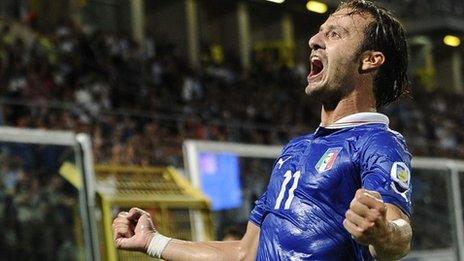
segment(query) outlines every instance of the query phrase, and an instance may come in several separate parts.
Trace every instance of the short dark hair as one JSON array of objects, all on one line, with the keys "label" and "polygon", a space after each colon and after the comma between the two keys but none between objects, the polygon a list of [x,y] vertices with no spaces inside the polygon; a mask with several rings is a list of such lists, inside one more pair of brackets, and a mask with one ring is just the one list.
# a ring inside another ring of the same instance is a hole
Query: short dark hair
[{"label": "short dark hair", "polygon": [[389,104],[396,100],[403,95],[410,93],[410,85],[407,74],[408,60],[408,52],[404,28],[398,20],[392,13],[384,8],[380,7],[369,1],[361,0],[353,0],[340,3],[337,10],[348,8],[353,10],[348,14],[368,14],[372,16],[373,20],[365,29],[365,38],[359,49],[359,54],[368,50],[373,50],[382,52],[385,57],[385,62],[379,69],[375,77],[373,86],[377,109]]}]

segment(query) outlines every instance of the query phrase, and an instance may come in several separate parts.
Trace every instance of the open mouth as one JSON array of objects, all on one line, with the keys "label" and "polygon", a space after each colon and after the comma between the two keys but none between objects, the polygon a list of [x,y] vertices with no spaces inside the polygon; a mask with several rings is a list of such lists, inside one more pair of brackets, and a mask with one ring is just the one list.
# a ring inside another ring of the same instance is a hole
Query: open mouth
[{"label": "open mouth", "polygon": [[312,59],[311,60],[311,70],[309,76],[310,80],[311,79],[318,77],[320,75],[324,68],[324,66],[322,62],[319,58],[315,57]]}]

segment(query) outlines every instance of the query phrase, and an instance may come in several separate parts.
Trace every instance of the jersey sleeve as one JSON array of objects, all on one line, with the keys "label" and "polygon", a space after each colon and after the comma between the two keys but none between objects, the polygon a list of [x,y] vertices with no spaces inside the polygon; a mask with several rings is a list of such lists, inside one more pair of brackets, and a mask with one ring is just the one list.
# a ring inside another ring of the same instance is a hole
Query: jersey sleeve
[{"label": "jersey sleeve", "polygon": [[264,192],[255,202],[255,206],[251,212],[249,216],[249,220],[253,223],[259,227],[261,227],[262,222],[264,218],[266,211],[266,192]]},{"label": "jersey sleeve", "polygon": [[376,191],[380,193],[384,202],[392,204],[398,207],[407,215],[411,216],[411,195],[412,189],[410,168],[411,170],[411,155],[408,151],[401,135],[391,132],[384,131],[370,136],[363,147],[360,161],[361,182],[364,189]]}]

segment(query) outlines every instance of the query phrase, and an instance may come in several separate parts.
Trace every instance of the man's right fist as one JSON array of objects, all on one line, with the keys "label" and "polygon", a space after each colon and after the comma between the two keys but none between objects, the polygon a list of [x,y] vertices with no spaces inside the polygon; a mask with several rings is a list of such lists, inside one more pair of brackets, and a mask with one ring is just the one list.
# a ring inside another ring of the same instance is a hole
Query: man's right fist
[{"label": "man's right fist", "polygon": [[128,212],[120,212],[114,220],[112,226],[113,227],[114,239],[116,247],[121,249],[134,251],[138,251],[146,253],[149,245],[152,239],[157,232],[149,213],[139,208],[133,208]]}]

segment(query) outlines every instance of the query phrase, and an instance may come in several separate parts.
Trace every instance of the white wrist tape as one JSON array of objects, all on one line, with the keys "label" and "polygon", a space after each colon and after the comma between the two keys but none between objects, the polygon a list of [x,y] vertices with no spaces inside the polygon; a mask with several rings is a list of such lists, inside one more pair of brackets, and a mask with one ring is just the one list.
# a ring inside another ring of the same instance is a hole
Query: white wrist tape
[{"label": "white wrist tape", "polygon": [[169,242],[172,238],[167,237],[156,232],[150,243],[147,250],[147,254],[152,257],[159,258],[161,258],[161,255],[163,251],[166,247]]}]

